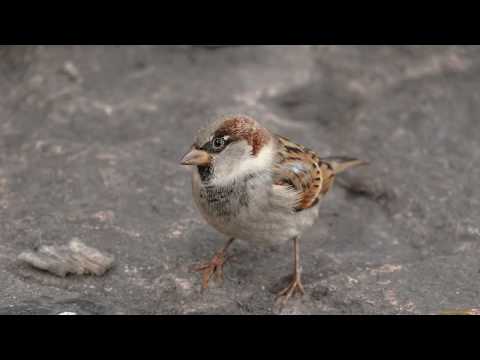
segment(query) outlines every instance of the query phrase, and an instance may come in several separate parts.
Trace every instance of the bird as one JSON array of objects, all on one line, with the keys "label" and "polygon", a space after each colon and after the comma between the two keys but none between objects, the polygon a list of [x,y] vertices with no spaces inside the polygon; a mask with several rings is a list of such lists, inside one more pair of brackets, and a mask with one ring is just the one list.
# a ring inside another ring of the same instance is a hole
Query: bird
[{"label": "bird", "polygon": [[229,256],[227,251],[236,238],[259,244],[281,244],[291,242],[293,249],[293,273],[289,285],[277,294],[277,300],[284,304],[295,294],[305,295],[305,291],[301,280],[300,239],[303,232],[314,224],[318,217],[320,200],[330,191],[337,175],[346,170],[359,165],[366,165],[366,161],[344,156],[319,157],[315,152],[282,136],[271,132],[252,117],[245,115],[228,115],[213,119],[199,130],[191,147],[179,163],[192,167],[192,195],[195,203],[205,221],[228,239],[225,245],[215,253],[211,260],[193,269],[202,272],[202,289],[206,289],[212,277],[223,279],[223,268]]}]

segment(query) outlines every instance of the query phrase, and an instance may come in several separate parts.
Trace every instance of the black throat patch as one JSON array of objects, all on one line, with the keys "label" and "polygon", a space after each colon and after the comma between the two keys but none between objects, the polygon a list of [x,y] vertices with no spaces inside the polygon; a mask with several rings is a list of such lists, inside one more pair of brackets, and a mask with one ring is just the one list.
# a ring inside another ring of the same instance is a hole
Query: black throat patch
[{"label": "black throat patch", "polygon": [[210,181],[213,176],[214,170],[213,171],[213,166],[209,165],[207,166],[197,166],[198,171],[200,178],[203,183],[206,183]]}]

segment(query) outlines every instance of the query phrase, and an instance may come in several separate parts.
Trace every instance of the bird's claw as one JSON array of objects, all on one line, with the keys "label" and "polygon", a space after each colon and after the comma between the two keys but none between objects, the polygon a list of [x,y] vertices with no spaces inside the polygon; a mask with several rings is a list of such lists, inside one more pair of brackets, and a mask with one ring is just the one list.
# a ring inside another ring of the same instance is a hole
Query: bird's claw
[{"label": "bird's claw", "polygon": [[223,267],[226,261],[228,260],[229,256],[225,256],[224,252],[220,252],[215,254],[211,261],[207,263],[198,266],[193,269],[195,271],[203,272],[202,277],[202,289],[208,288],[209,280],[214,276],[221,281],[223,281]]},{"label": "bird's claw", "polygon": [[287,303],[290,298],[293,295],[298,292],[303,296],[305,293],[304,288],[302,284],[300,279],[300,275],[296,274],[295,274],[293,279],[289,285],[284,289],[277,294],[276,304],[279,304],[283,306]]}]

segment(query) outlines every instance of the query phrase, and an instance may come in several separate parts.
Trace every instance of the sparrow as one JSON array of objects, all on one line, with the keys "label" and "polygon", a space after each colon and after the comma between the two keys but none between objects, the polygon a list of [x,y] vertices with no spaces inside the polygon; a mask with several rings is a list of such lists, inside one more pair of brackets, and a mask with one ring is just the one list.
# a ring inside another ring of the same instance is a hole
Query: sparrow
[{"label": "sparrow", "polygon": [[192,165],[192,193],[195,203],[206,222],[228,238],[226,245],[215,253],[211,261],[195,268],[203,273],[202,289],[206,289],[212,276],[223,278],[223,267],[227,259],[227,250],[236,238],[261,244],[277,244],[291,242],[293,246],[293,274],[290,284],[278,294],[277,299],[285,303],[292,295],[305,293],[301,280],[301,274],[299,240],[302,233],[314,223],[318,216],[319,201],[329,192],[337,174],[358,165],[366,164],[365,161],[347,157],[320,157],[311,150],[284,137],[272,133],[253,118],[242,115],[236,115],[219,118],[209,123],[199,131],[191,148],[181,160],[181,165]]}]

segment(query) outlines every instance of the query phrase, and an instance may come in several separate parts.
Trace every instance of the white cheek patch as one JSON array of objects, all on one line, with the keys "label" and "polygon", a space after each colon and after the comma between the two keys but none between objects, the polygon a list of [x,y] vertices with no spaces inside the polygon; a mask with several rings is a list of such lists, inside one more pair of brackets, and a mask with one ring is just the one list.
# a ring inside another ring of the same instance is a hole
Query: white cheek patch
[{"label": "white cheek patch", "polygon": [[234,170],[227,175],[220,178],[215,177],[212,181],[212,185],[224,185],[231,182],[236,179],[241,178],[248,175],[260,172],[271,169],[275,154],[274,150],[273,141],[271,143],[263,147],[258,154],[240,162],[234,169]]}]

